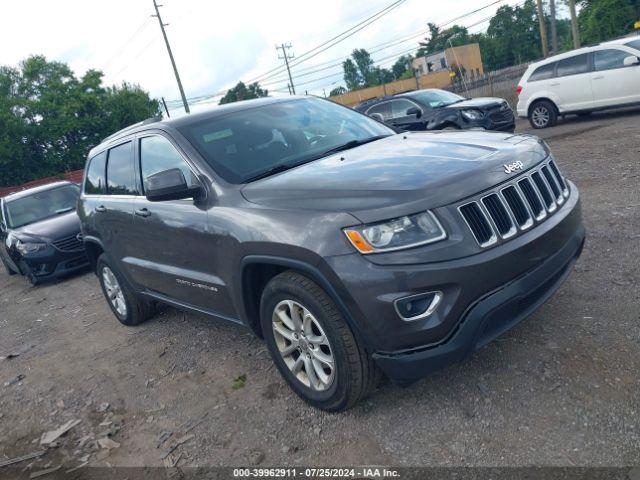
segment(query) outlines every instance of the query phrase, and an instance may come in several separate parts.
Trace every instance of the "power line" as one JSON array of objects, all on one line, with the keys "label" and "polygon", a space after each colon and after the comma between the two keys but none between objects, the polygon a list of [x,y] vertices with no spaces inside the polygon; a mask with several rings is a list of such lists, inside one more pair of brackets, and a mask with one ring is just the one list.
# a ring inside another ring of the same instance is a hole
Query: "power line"
[{"label": "power line", "polygon": [[106,70],[109,65],[124,52],[126,48],[137,35],[139,34],[150,24],[151,18],[147,17],[144,21],[134,32],[128,39],[127,41],[122,44],[120,48],[111,56],[109,58],[105,63],[102,70]]},{"label": "power line", "polygon": [[[388,6],[350,28],[309,50],[300,55],[295,63],[292,63],[291,66],[299,64],[312,58],[341,42],[378,20],[406,1],[407,0],[396,0]],[[272,69],[248,81],[247,83],[253,83],[261,79],[270,73],[279,70],[279,74],[284,71],[281,66]]]}]

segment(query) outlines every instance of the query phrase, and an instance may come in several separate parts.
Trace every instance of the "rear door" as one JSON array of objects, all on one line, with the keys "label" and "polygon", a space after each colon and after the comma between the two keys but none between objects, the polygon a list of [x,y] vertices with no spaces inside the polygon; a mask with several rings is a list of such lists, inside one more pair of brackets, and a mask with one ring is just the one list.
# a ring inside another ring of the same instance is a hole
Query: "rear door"
[{"label": "rear door", "polygon": [[591,75],[591,81],[594,98],[594,106],[602,107],[640,102],[640,65],[624,66],[624,58],[635,55],[623,49],[612,48],[593,51],[593,71]]},{"label": "rear door", "polygon": [[589,52],[576,55],[558,61],[556,68],[556,77],[549,82],[549,89],[556,95],[559,109],[562,112],[588,109],[593,108],[594,104],[593,91],[592,93]]},{"label": "rear door", "polygon": [[[229,307],[227,293],[224,283],[218,275],[216,259],[220,253],[214,236],[208,232],[207,221],[208,212],[206,206],[192,199],[151,202],[141,195],[136,204],[132,234],[132,253],[127,262],[135,281],[147,289],[176,301],[203,308],[223,315],[232,313]],[[143,193],[146,178],[158,172],[179,167],[190,186],[200,184],[196,170],[169,138],[159,134],[140,136],[138,142],[139,170]]]},{"label": "rear door", "polygon": [[106,165],[106,194],[100,197],[95,208],[95,227],[107,253],[123,273],[129,274],[123,260],[128,256],[132,241],[131,230],[133,222],[133,214],[135,202],[139,193],[135,180],[133,148],[133,140],[127,140],[107,150]]}]

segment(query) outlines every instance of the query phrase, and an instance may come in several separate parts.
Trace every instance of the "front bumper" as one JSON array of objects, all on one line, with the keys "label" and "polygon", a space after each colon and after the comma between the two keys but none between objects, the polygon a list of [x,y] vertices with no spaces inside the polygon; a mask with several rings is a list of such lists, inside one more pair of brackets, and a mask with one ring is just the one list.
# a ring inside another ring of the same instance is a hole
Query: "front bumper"
[{"label": "front bumper", "polygon": [[68,275],[86,268],[89,266],[88,259],[84,250],[66,251],[61,251],[49,245],[45,250],[32,254],[24,255],[14,259],[18,265],[23,275],[32,275],[39,282],[51,280]]},{"label": "front bumper", "polygon": [[[326,258],[328,265],[342,283],[338,292],[349,311],[355,329],[387,375],[398,381],[410,381],[462,358],[508,329],[530,314],[552,294],[566,277],[581,251],[586,236],[582,223],[578,190],[572,185],[570,196],[551,217],[517,237],[476,254],[456,259],[417,264],[380,265],[368,260],[357,254]],[[414,321],[403,321],[396,312],[392,304],[397,299],[430,291],[444,292],[443,301],[429,317]]]},{"label": "front bumper", "polygon": [[448,365],[462,360],[475,350],[485,345],[530,315],[554,293],[568,276],[573,266],[580,255],[585,241],[585,232],[581,227],[562,249],[538,267],[478,300],[468,308],[457,326],[448,338],[438,344],[394,353],[374,352],[373,357],[382,370],[391,378],[400,383],[409,383]]}]

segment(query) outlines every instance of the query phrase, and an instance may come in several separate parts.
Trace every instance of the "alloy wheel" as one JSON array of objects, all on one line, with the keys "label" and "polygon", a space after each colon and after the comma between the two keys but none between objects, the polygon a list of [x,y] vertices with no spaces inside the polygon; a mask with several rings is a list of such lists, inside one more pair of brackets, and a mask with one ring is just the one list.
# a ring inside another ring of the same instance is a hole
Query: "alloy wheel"
[{"label": "alloy wheel", "polygon": [[334,355],[329,340],[317,319],[308,309],[298,302],[291,300],[285,300],[277,303],[272,316],[272,326],[276,345],[281,356],[287,366],[297,379],[304,385],[316,391],[326,391],[332,384],[335,377],[336,367]]},{"label": "alloy wheel", "polygon": [[532,115],[532,120],[534,124],[538,127],[545,127],[549,123],[550,117],[550,113],[547,108],[542,106],[538,106],[533,110]]},{"label": "alloy wheel", "polygon": [[123,292],[116,277],[112,271],[108,266],[104,266],[102,270],[102,278],[108,300],[119,315],[126,318],[127,312],[127,308]]}]

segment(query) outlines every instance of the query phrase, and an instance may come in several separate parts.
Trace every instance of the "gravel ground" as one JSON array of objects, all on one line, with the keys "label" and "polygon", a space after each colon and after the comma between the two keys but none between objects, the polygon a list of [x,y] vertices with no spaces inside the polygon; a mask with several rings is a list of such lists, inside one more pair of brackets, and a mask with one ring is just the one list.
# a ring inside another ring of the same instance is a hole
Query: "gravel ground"
[{"label": "gravel ground", "polygon": [[[172,445],[177,447],[163,461],[187,465],[340,465],[367,464],[462,466],[627,466],[640,464],[640,280],[640,110],[628,110],[563,122],[553,129],[537,132],[549,142],[562,170],[581,190],[588,241],[575,270],[559,292],[530,318],[464,362],[403,389],[386,382],[370,399],[344,414],[327,414],[308,407],[289,390],[272,364],[262,343],[240,328],[164,307],[156,318],[137,328],[122,327],[108,309],[94,275],[86,273],[55,284],[32,288],[21,277],[0,275],[0,356],[19,353],[19,357],[0,359],[0,461],[35,451],[42,434],[75,419],[81,420],[40,458],[19,464],[29,472],[60,465],[66,470],[87,461],[91,466],[126,466],[159,465]],[[158,449],[161,432],[173,433]],[[520,121],[518,130],[530,133],[528,125]]]}]

